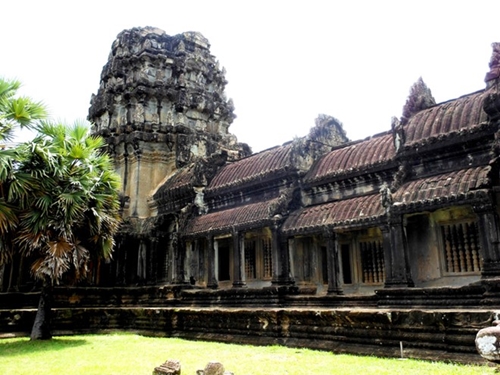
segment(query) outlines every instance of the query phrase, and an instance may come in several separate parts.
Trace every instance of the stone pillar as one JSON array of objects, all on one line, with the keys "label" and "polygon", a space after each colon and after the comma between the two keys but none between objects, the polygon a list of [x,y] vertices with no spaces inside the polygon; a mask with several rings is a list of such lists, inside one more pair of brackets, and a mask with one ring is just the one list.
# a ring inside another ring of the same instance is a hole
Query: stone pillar
[{"label": "stone pillar", "polygon": [[125,246],[125,243],[128,239],[130,242],[131,238],[126,235],[123,235],[118,242],[117,250],[116,248],[115,253],[118,255],[115,259],[116,270],[115,277],[115,285],[126,285],[126,271],[127,271],[126,267],[128,250]]},{"label": "stone pillar", "polygon": [[147,284],[155,284],[158,280],[158,238],[156,234],[155,236],[151,238],[150,243],[150,255],[149,260],[147,264],[147,274],[148,272]]},{"label": "stone pillar", "polygon": [[275,222],[271,228],[272,238],[273,269],[273,276],[272,283],[274,286],[291,285],[295,283],[291,275],[290,262],[290,255],[288,243],[288,238],[280,235],[279,228],[279,223]]},{"label": "stone pillar", "polygon": [[[196,238],[196,239],[192,240],[192,245],[196,258],[193,263],[195,267],[193,271],[193,276],[195,283],[203,282],[205,276],[206,268],[204,259],[205,259],[206,250],[201,243],[204,243],[204,239],[200,239]],[[190,279],[190,283],[191,281],[193,279]]]},{"label": "stone pillar", "polygon": [[178,233],[171,233],[172,244],[172,248],[174,257],[173,271],[174,271],[173,279],[174,283],[178,284],[182,284],[186,283],[185,276],[184,268],[185,252],[185,248],[179,239]]},{"label": "stone pillar", "polygon": [[135,192],[134,197],[132,217],[138,217],[141,207],[139,207],[139,201],[141,186],[140,182],[141,180],[141,161],[142,151],[140,148],[138,139],[134,137],[133,144],[134,153],[137,165],[136,171],[135,182]]},{"label": "stone pillar", "polygon": [[407,245],[405,240],[402,216],[398,215],[397,217],[390,217],[387,224],[382,227],[384,254],[385,272],[386,278],[384,287],[387,288],[405,287],[414,286],[407,265]]},{"label": "stone pillar", "polygon": [[339,254],[339,246],[336,234],[331,230],[327,230],[323,235],[326,240],[326,246],[328,279],[328,294],[337,295],[343,294],[340,279]]},{"label": "stone pillar", "polygon": [[483,260],[481,268],[481,275],[482,279],[496,277],[500,276],[500,246],[499,223],[498,215],[491,204],[486,204],[488,205],[475,206],[474,209],[478,217],[478,225],[481,253]]},{"label": "stone pillar", "polygon": [[139,245],[137,255],[137,268],[136,272],[139,278],[138,282],[142,284],[146,282],[147,276],[147,264],[148,260],[147,253],[147,246],[145,241],[142,237],[139,241]]},{"label": "stone pillar", "polygon": [[216,289],[218,288],[218,281],[215,272],[215,259],[216,261],[215,252],[215,243],[213,235],[209,235],[207,239],[206,263],[207,271],[207,288]]},{"label": "stone pillar", "polygon": [[244,238],[243,233],[236,231],[232,233],[233,245],[233,288],[240,288],[246,286],[245,273],[245,267]]}]

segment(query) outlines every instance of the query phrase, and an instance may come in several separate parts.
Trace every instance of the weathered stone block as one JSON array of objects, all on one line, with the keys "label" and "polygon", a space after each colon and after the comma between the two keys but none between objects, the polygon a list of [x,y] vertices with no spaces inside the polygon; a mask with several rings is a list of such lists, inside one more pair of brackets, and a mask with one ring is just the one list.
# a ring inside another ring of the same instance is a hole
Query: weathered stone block
[{"label": "weathered stone block", "polygon": [[500,321],[496,320],[492,323],[496,326],[489,327],[482,329],[478,332],[475,340],[476,348],[480,355],[484,358],[491,362],[500,363]]},{"label": "weathered stone block", "polygon": [[225,372],[224,367],[220,362],[210,361],[206,366],[204,370],[199,370],[197,371],[197,375],[228,375],[232,373]]},{"label": "weathered stone block", "polygon": [[163,364],[158,367],[154,368],[153,375],[181,375],[181,365],[179,360],[171,360],[169,359]]}]

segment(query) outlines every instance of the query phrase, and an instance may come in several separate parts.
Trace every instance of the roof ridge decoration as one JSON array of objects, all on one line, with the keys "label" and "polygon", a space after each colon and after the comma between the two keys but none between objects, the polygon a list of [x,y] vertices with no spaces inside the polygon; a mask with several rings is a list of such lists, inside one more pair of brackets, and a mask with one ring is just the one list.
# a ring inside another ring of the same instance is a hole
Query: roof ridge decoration
[{"label": "roof ridge decoration", "polygon": [[490,71],[486,75],[484,79],[486,83],[488,88],[492,86],[497,83],[500,76],[500,43],[495,42],[491,45],[493,49],[491,58],[489,63]]},{"label": "roof ridge decoration", "polygon": [[341,121],[334,117],[329,115],[323,114],[319,114],[315,121],[315,126],[311,127],[309,133],[305,138],[311,141],[320,143],[334,147],[339,145],[339,139],[335,136],[340,136],[344,142],[349,140],[346,134],[345,130]]},{"label": "roof ridge decoration", "polygon": [[402,116],[400,120],[402,125],[404,125],[408,122],[409,118],[415,114],[420,111],[434,106],[436,102],[430,90],[421,77],[414,83],[410,89],[410,93],[404,106]]},{"label": "roof ridge decoration", "polygon": [[493,49],[491,58],[489,63],[490,71],[486,74],[485,78],[486,86],[487,90],[493,88],[490,92],[485,98],[483,106],[484,111],[486,112],[492,121],[498,120],[500,117],[500,95],[498,92],[498,88],[500,73],[500,43],[492,43],[492,47]]},{"label": "roof ridge decoration", "polygon": [[391,126],[394,137],[394,145],[397,153],[401,146],[405,144],[406,140],[405,133],[403,127],[408,123],[409,119],[417,113],[433,106],[437,104],[430,90],[421,77],[412,85],[408,98],[403,108],[402,115],[400,119],[393,117],[391,121]]}]

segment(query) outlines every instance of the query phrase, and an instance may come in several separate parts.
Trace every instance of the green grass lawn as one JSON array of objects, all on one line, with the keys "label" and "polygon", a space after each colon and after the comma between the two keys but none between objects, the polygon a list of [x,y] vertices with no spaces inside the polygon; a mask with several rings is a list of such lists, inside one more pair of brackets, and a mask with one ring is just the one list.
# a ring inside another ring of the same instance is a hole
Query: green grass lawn
[{"label": "green grass lawn", "polygon": [[276,346],[260,347],[193,341],[171,338],[154,338],[125,333],[104,335],[87,335],[56,337],[50,341],[31,342],[28,338],[0,339],[0,375],[60,375],[64,374],[81,375],[151,375],[154,368],[162,364],[168,359],[177,359],[181,361],[182,375],[195,375],[197,369],[202,369],[210,360],[216,360],[224,364],[226,370],[231,371],[238,375],[271,375],[340,374],[344,375],[381,374],[401,375],[406,374],[494,374],[494,368],[485,366],[468,366],[453,364],[412,360],[385,359],[347,355],[337,355],[327,352],[304,349],[296,349]]}]

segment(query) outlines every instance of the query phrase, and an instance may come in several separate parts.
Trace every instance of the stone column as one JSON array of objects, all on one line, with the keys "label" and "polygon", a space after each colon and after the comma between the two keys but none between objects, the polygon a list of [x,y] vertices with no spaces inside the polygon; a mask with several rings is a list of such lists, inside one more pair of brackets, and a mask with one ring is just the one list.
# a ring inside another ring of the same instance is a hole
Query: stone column
[{"label": "stone column", "polygon": [[246,286],[245,272],[245,268],[244,237],[242,232],[234,231],[232,235],[233,243],[233,288],[240,288]]},{"label": "stone column", "polygon": [[394,217],[389,217],[387,224],[382,227],[384,253],[385,273],[386,278],[384,287],[387,288],[408,287],[413,285],[407,265],[407,246],[404,235],[403,221],[401,214]]},{"label": "stone column", "polygon": [[178,237],[178,233],[171,233],[172,244],[172,248],[174,256],[174,263],[173,268],[174,272],[173,279],[174,283],[178,284],[182,284],[186,283],[185,276],[184,268],[185,252],[185,248],[182,244]]},{"label": "stone column", "polygon": [[207,270],[207,288],[216,289],[218,288],[218,281],[216,277],[215,270],[215,243],[213,235],[209,235],[207,238],[206,264]]},{"label": "stone column", "polygon": [[137,269],[136,273],[137,273],[139,280],[137,281],[141,284],[146,283],[147,275],[147,246],[145,241],[142,237],[139,241],[139,245],[137,255]]},{"label": "stone column", "polygon": [[125,248],[125,243],[127,240],[131,241],[131,237],[124,235],[119,239],[117,248],[115,252],[118,255],[115,259],[115,285],[126,285],[126,274],[127,270],[126,266],[127,260],[127,256],[129,249]]},{"label": "stone column", "polygon": [[500,246],[499,223],[498,215],[491,204],[474,206],[474,210],[478,217],[478,227],[481,251],[483,262],[481,268],[481,277],[484,279],[500,276]]},{"label": "stone column", "polygon": [[274,286],[293,285],[294,281],[291,275],[290,262],[290,255],[288,243],[288,238],[280,234],[279,229],[279,222],[275,222],[271,228],[272,238],[273,269],[273,276],[272,283]]},{"label": "stone column", "polygon": [[328,294],[337,295],[343,294],[340,279],[339,254],[339,246],[336,234],[331,230],[327,230],[323,235],[326,240],[326,246],[328,279]]},{"label": "stone column", "polygon": [[158,239],[157,235],[153,235],[155,236],[150,239],[150,258],[147,264],[147,272],[148,276],[147,280],[147,284],[156,284],[158,280]]}]

